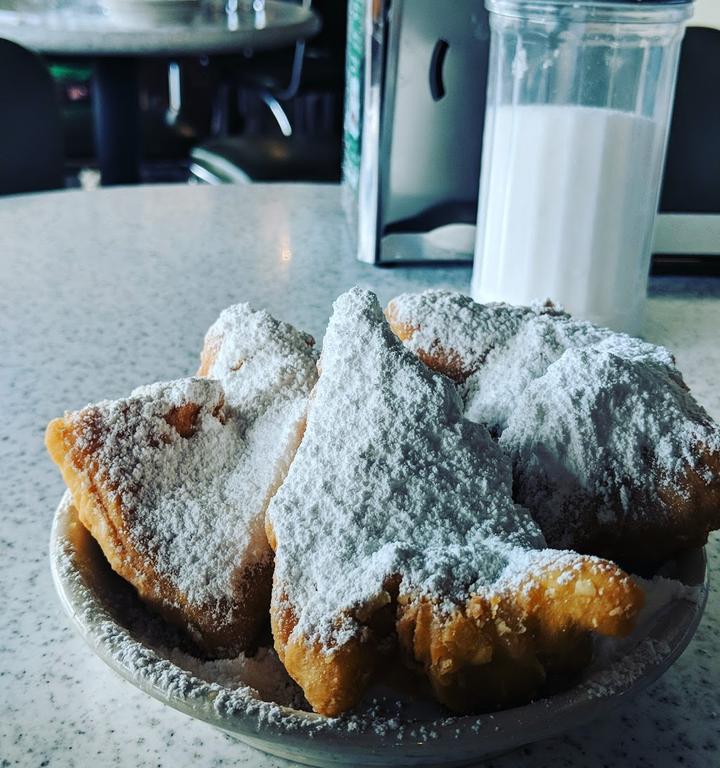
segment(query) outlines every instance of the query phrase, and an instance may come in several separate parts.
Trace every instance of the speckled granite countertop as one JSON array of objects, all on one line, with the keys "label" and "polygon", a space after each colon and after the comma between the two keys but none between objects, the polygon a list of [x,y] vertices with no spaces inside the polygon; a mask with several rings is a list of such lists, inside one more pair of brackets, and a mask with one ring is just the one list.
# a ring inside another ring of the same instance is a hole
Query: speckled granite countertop
[{"label": "speckled granite countertop", "polygon": [[[355,283],[377,290],[383,302],[399,291],[438,286],[468,289],[469,269],[425,267],[379,269],[355,262],[350,254],[337,188],[312,186],[251,186],[247,187],[161,187],[61,193],[0,199],[0,494],[3,524],[0,528],[0,587],[3,596],[0,626],[0,766],[159,766],[284,765],[168,708],[121,681],[97,659],[68,625],[51,583],[46,551],[52,516],[64,486],[42,447],[45,424],[54,416],[97,399],[119,397],[140,383],[182,376],[195,369],[204,331],[224,306],[244,298],[321,337],[333,298]],[[720,766],[720,602],[717,590],[720,538],[713,536],[709,548],[712,589],[701,628],[682,658],[659,682],[601,722],[492,761],[497,768],[601,768],[605,766]],[[673,350],[692,390],[715,418],[720,418],[720,279],[653,279],[644,336]]]}]

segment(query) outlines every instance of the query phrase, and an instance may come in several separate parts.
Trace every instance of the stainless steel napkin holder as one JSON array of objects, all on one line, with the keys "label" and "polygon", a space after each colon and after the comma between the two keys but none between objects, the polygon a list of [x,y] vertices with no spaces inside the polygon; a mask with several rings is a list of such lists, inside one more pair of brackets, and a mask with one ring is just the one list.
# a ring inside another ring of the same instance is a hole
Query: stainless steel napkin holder
[{"label": "stainless steel napkin holder", "polygon": [[362,147],[357,195],[358,259],[383,264],[414,261],[467,261],[473,257],[489,45],[488,17],[481,0],[377,0],[367,5],[362,124]]}]

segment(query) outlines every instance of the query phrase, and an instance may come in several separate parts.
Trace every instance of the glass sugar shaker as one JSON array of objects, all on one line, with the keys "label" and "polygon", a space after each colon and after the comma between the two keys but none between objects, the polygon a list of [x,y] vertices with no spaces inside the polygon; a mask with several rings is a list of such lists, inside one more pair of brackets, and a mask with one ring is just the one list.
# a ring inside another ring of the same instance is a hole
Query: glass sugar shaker
[{"label": "glass sugar shaker", "polygon": [[485,0],[490,14],[491,42],[472,294],[478,300],[523,304],[550,299],[578,317],[635,334],[640,328],[680,46],[693,3],[689,0]]}]

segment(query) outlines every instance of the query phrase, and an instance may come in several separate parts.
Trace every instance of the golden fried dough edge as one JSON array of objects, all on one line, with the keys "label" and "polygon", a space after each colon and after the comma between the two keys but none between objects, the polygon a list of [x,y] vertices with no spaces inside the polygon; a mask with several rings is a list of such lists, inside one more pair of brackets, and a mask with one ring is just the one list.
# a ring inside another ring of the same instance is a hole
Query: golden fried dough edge
[{"label": "golden fried dough edge", "polygon": [[[274,647],[287,672],[303,690],[306,699],[316,713],[331,717],[339,715],[357,705],[375,673],[379,652],[374,635],[368,630],[339,647],[329,647],[307,639],[304,635],[294,632],[297,625],[297,616],[287,597],[287,591],[275,576],[270,611],[271,625]],[[270,519],[266,516],[265,527],[268,540],[274,551],[277,546],[277,541]]]},{"label": "golden fried dough edge", "polygon": [[[298,622],[282,584],[274,583],[271,619],[275,648],[288,673],[300,685],[314,711],[333,717],[356,705],[375,674],[381,659],[378,642],[388,638],[394,628],[401,658],[409,668],[420,667],[438,701],[456,712],[467,713],[524,703],[539,691],[549,672],[575,673],[591,662],[591,632],[612,636],[629,635],[645,599],[642,589],[613,562],[579,556],[569,574],[566,568],[548,566],[511,590],[490,599],[476,595],[453,611],[440,610],[432,600],[401,593],[388,605],[362,612],[367,622],[356,639],[339,649],[328,648],[293,633]],[[277,543],[270,523],[266,518],[266,531],[272,547]],[[391,629],[386,625],[387,609],[392,610]],[[397,583],[390,591],[396,595]]]},{"label": "golden fried dough edge", "polygon": [[[302,635],[294,632],[297,622],[294,611],[283,598],[271,602],[271,625],[275,648],[287,672],[301,687],[307,700],[315,712],[330,717],[340,715],[358,704],[374,673],[379,653],[376,644],[371,637],[358,636],[338,647],[328,647],[316,642],[310,642]],[[277,591],[281,591],[282,587],[276,586]]]},{"label": "golden fried dough edge", "polygon": [[[233,581],[242,600],[220,600],[217,605],[190,605],[185,595],[154,567],[153,563],[133,546],[127,533],[126,514],[113,490],[96,482],[98,467],[92,457],[79,455],[75,448],[77,436],[71,422],[63,417],[50,421],[46,433],[46,445],[51,458],[59,467],[64,480],[72,495],[79,519],[97,542],[113,570],[135,587],[141,599],[168,621],[184,630],[200,649],[210,656],[230,656],[251,648],[266,618],[272,586],[272,558],[252,564],[234,574]],[[233,621],[216,621],[212,615],[228,616],[231,610],[233,614]]]},{"label": "golden fried dough edge", "polygon": [[697,444],[693,451],[697,458],[697,467],[685,467],[678,490],[671,488],[661,488],[659,494],[671,517],[669,529],[672,534],[672,540],[668,541],[664,553],[665,559],[691,547],[702,546],[706,543],[710,532],[720,528],[720,451],[714,451],[704,444]]},{"label": "golden fried dough edge", "polygon": [[[637,567],[654,567],[689,550],[706,545],[710,531],[720,529],[720,453],[714,452],[701,443],[692,450],[696,457],[696,466],[687,464],[676,484],[662,483],[662,477],[654,498],[642,488],[631,491],[631,505],[637,516],[631,520],[623,516],[619,499],[614,506],[619,518],[611,523],[603,523],[598,519],[597,508],[607,501],[599,498],[584,505],[574,502],[572,509],[566,516],[559,508],[559,520],[549,526],[539,520],[547,541],[551,547],[570,548],[583,554],[593,555]],[[560,524],[561,520],[575,516],[576,522],[571,526]]]},{"label": "golden fried dough edge", "polygon": [[[463,383],[477,368],[465,362],[455,350],[446,349],[441,345],[439,340],[435,340],[428,349],[421,348],[414,350],[417,357],[429,368],[448,377],[457,383]],[[391,300],[384,312],[385,316],[392,331],[403,343],[410,341],[415,334],[420,330],[420,326],[401,322],[397,319],[397,309]]]},{"label": "golden fried dough edge", "polygon": [[453,710],[464,713],[522,703],[537,693],[545,679],[547,670],[577,670],[589,663],[590,631],[609,636],[623,636],[632,631],[637,614],[644,602],[643,590],[618,567],[606,561],[580,557],[571,572],[550,567],[534,575],[511,592],[501,593],[491,599],[473,595],[464,606],[447,613],[426,599],[417,600],[401,595],[398,608],[397,633],[401,649],[407,658],[422,665],[437,699]]},{"label": "golden fried dough edge", "polygon": [[211,371],[214,365],[222,343],[222,336],[206,337],[200,355],[200,364],[195,376],[206,378],[209,377]]}]

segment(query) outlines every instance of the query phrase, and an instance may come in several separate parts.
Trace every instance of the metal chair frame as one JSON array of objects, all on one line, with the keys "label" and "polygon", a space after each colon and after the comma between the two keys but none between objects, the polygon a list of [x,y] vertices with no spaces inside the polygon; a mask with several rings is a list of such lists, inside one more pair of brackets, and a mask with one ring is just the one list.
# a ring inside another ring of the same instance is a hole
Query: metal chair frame
[{"label": "metal chair frame", "polygon": [[[290,120],[280,102],[290,100],[297,95],[301,81],[306,44],[304,39],[296,42],[289,83],[283,90],[273,92],[267,89],[260,90],[260,96],[272,113],[283,135],[287,137],[291,136],[293,132]],[[301,4],[304,9],[311,10],[313,0],[302,0]]]}]

